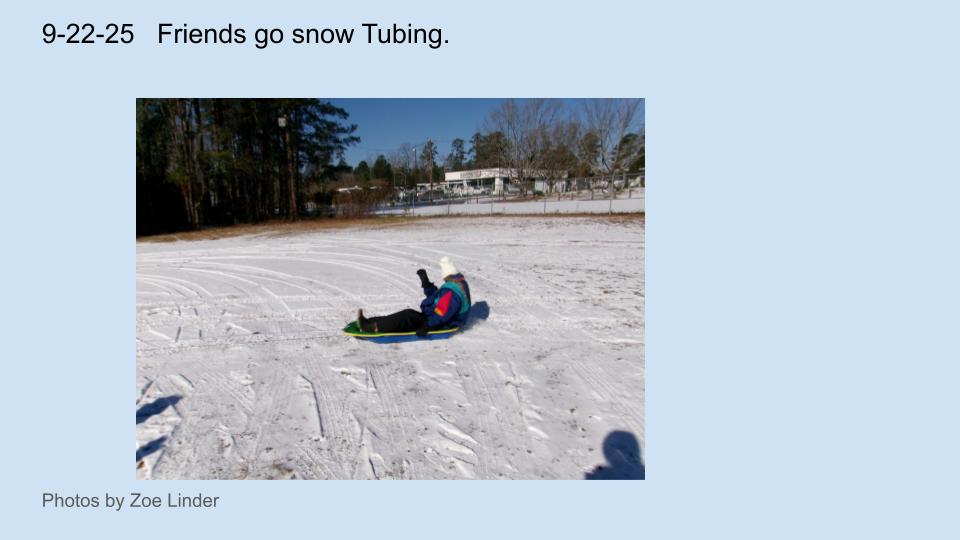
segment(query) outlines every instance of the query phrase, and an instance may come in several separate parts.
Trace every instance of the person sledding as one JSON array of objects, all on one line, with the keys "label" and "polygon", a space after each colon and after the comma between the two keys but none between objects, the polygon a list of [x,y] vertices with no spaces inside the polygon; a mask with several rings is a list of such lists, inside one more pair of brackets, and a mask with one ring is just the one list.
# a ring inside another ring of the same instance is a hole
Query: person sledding
[{"label": "person sledding", "polygon": [[358,310],[357,320],[361,331],[369,333],[404,333],[415,332],[418,337],[425,337],[430,330],[456,326],[462,326],[466,323],[471,304],[469,285],[464,277],[456,268],[447,256],[440,259],[440,269],[443,276],[443,283],[439,288],[429,280],[425,269],[416,270],[420,278],[425,298],[420,305],[420,310],[406,309],[389,315],[366,318],[362,309]]}]

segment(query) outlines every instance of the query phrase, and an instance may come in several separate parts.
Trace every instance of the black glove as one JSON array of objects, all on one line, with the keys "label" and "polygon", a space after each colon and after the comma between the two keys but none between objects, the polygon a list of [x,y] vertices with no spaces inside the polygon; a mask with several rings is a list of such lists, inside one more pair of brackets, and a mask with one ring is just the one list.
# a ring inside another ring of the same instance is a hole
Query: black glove
[{"label": "black glove", "polygon": [[418,269],[416,273],[420,278],[421,282],[421,286],[425,288],[432,285],[427,276],[426,270],[422,269]]},{"label": "black glove", "polygon": [[428,329],[426,326],[422,326],[416,330],[416,335],[421,338],[426,337],[428,334]]}]

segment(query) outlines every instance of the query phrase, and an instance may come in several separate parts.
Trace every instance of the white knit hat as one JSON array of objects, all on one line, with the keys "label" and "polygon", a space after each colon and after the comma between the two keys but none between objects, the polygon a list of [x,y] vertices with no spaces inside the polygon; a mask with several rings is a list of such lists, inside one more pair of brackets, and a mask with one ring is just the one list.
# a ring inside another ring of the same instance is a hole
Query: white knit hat
[{"label": "white knit hat", "polygon": [[445,277],[459,273],[454,265],[447,256],[443,256],[440,261],[440,266],[442,277]]}]

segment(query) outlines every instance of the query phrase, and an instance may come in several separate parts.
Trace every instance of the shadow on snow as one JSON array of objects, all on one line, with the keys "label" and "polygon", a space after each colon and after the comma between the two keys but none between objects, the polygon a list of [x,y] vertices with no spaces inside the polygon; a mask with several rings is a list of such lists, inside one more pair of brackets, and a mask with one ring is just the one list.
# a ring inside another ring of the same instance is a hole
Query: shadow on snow
[{"label": "shadow on snow", "polygon": [[[152,402],[142,406],[136,411],[136,423],[140,424],[146,421],[151,417],[160,414],[168,408],[176,405],[183,397],[179,395],[173,395],[169,396],[161,397]],[[160,450],[167,441],[167,436],[162,436],[145,444],[136,450],[136,462],[140,462],[144,458]]]},{"label": "shadow on snow", "polygon": [[141,424],[153,416],[161,413],[169,407],[176,405],[183,397],[179,395],[173,395],[171,396],[161,397],[148,404],[141,406],[136,413],[136,423]]},{"label": "shadow on snow", "polygon": [[139,463],[142,459],[151,454],[154,453],[162,448],[167,439],[167,436],[162,436],[142,446],[136,450],[136,462]]},{"label": "shadow on snow", "polygon": [[617,430],[609,433],[603,441],[603,453],[608,463],[599,465],[584,476],[586,480],[621,480],[632,479],[641,480],[645,479],[645,467],[642,458],[638,440],[632,433]]},{"label": "shadow on snow", "polygon": [[484,321],[488,318],[490,311],[488,303],[485,301],[479,301],[471,305],[468,319],[465,325],[460,329],[463,331],[468,329],[478,323],[478,319]]}]

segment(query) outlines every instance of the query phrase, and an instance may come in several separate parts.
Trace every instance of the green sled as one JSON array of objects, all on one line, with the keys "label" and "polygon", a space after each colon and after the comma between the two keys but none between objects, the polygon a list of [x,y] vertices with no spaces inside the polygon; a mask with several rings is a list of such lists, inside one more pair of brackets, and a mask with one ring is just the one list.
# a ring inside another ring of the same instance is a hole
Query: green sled
[{"label": "green sled", "polygon": [[418,337],[415,332],[393,333],[379,333],[363,332],[359,327],[359,323],[355,321],[348,324],[343,330],[345,334],[356,338],[378,343],[394,343],[410,341],[427,340],[445,339],[450,337],[461,328],[454,326],[432,330],[430,330],[424,338]]}]

